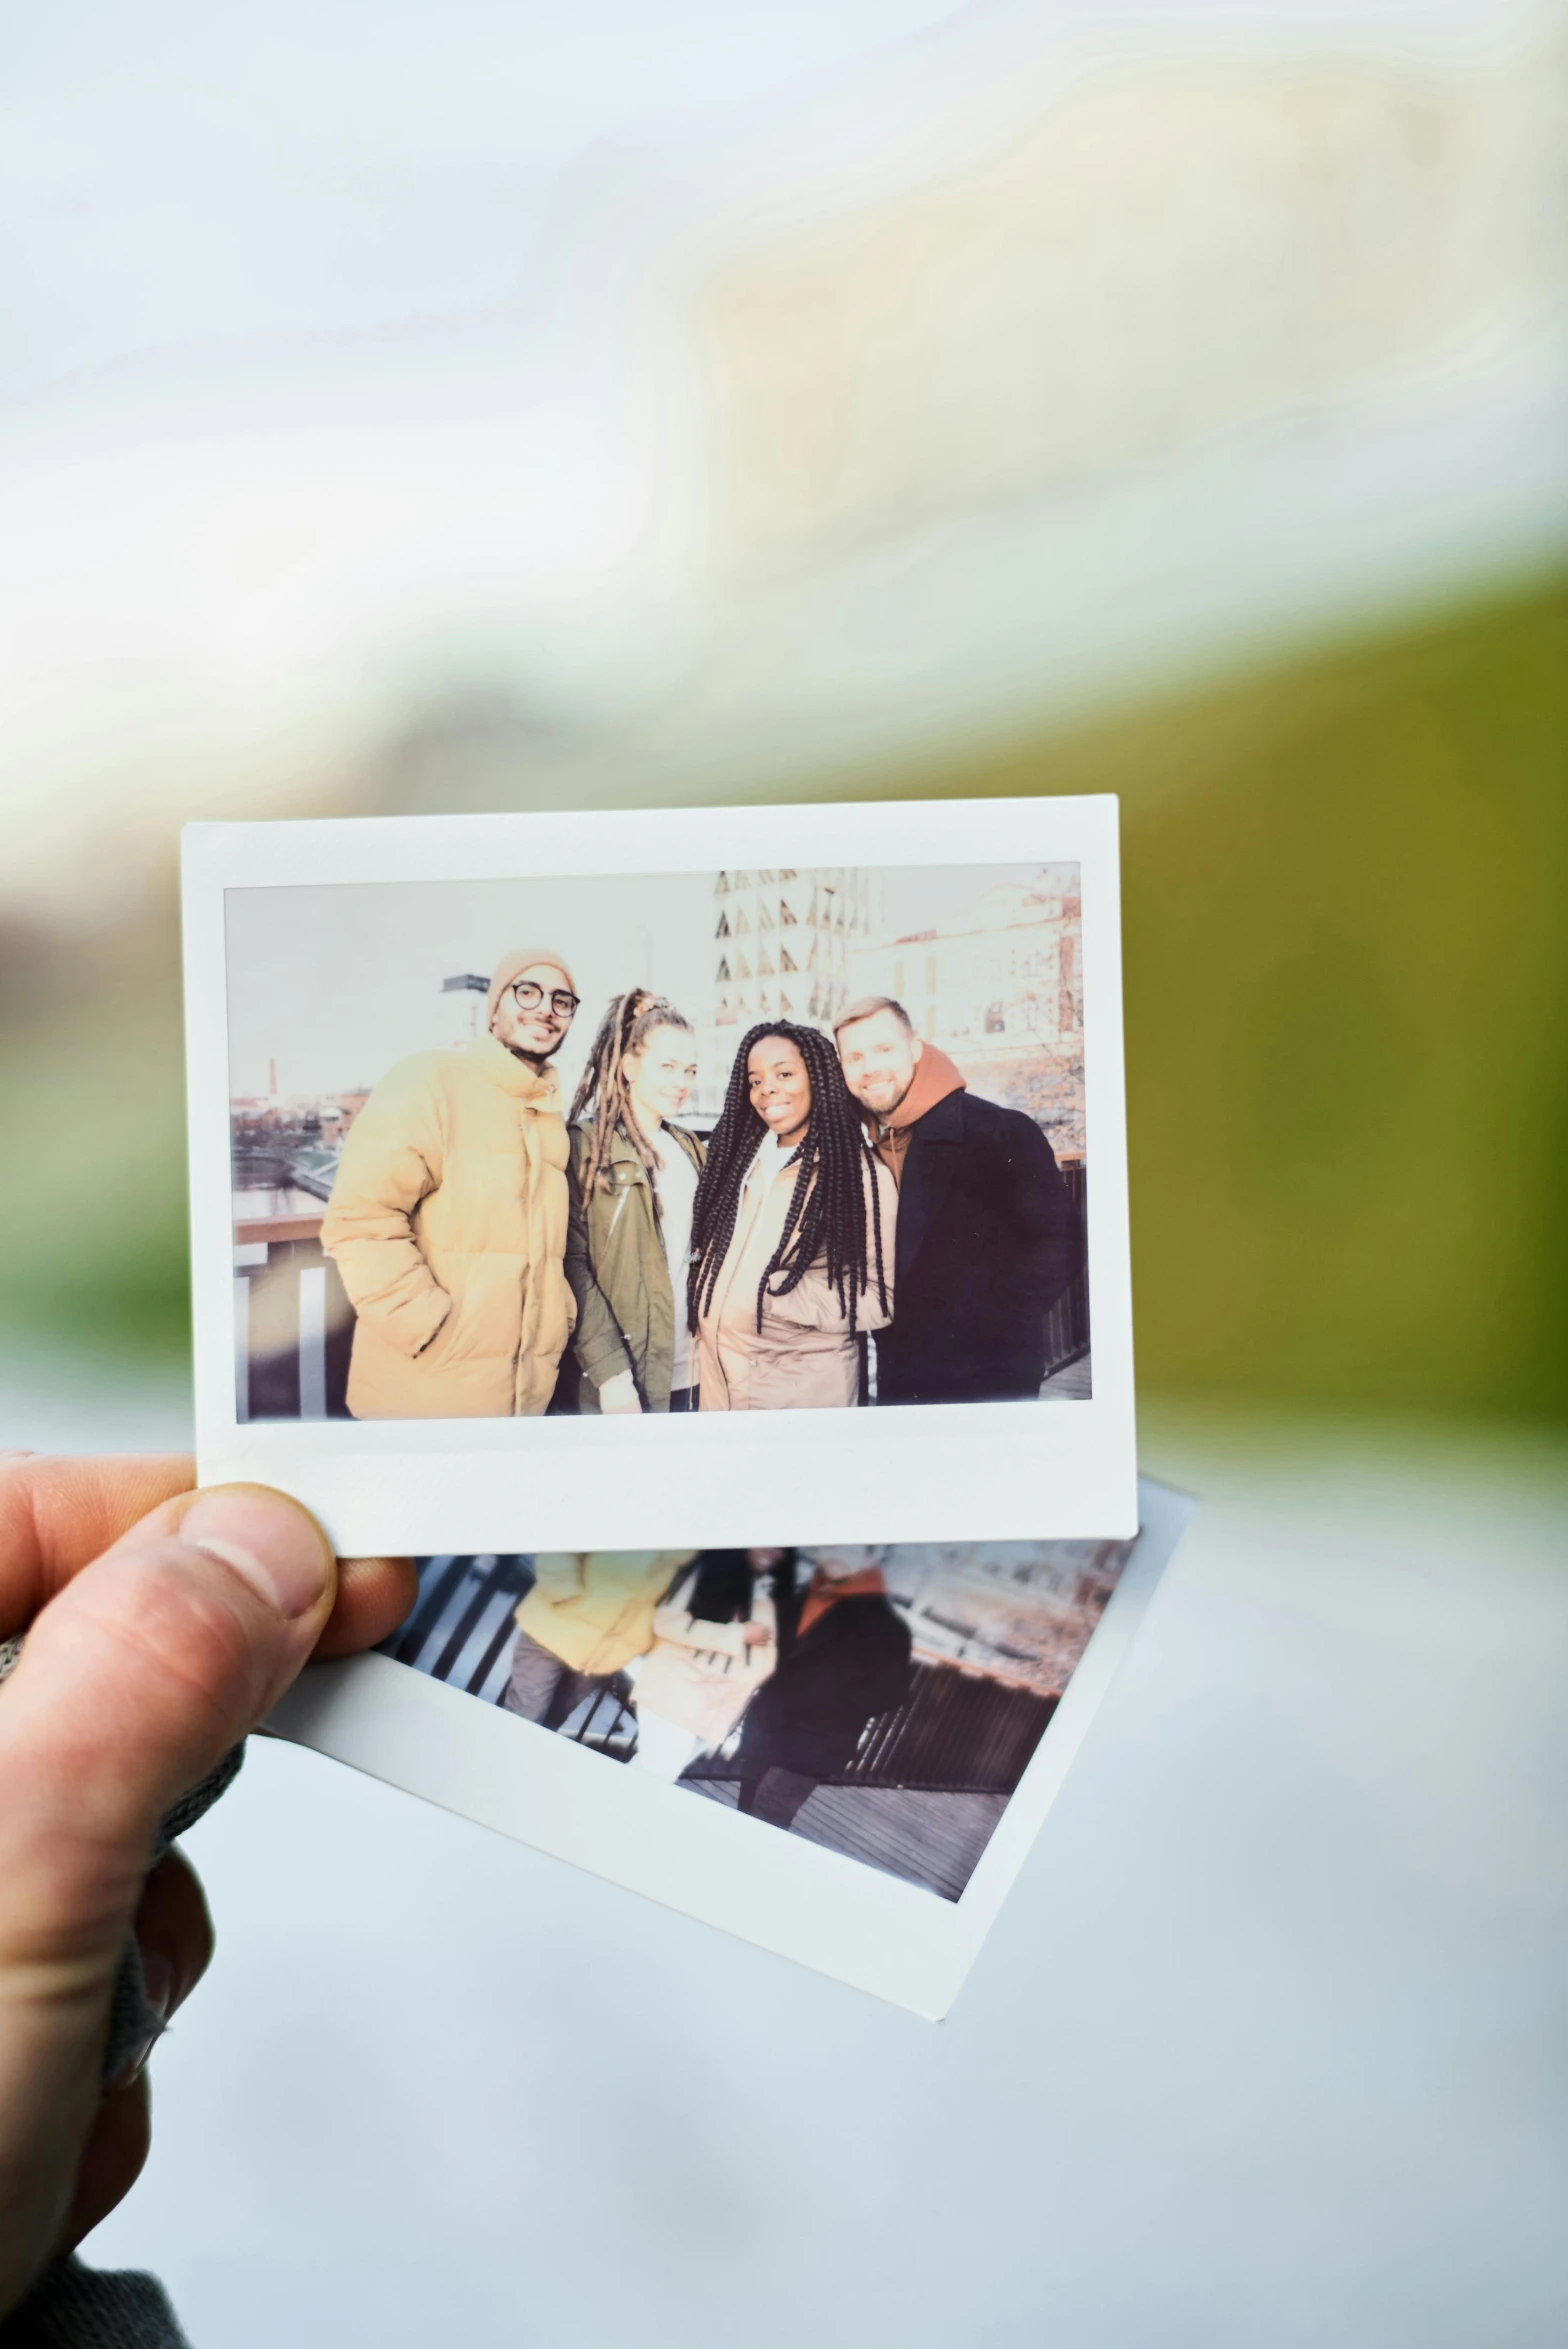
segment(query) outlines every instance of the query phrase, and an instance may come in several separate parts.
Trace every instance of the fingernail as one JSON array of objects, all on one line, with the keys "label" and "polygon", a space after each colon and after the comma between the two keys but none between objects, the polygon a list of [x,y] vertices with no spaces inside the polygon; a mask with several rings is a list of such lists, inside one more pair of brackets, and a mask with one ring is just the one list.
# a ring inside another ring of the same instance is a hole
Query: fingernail
[{"label": "fingernail", "polygon": [[332,1559],[322,1532],[305,1510],[281,1496],[246,1487],[220,1487],[201,1494],[179,1524],[180,1539],[226,1563],[290,1621],[306,1613],[319,1600],[327,1586]]},{"label": "fingernail", "polygon": [[160,2028],[166,2025],[175,2003],[176,1979],[173,1964],[159,1951],[143,1947],[139,1951],[146,2003],[156,2017]]},{"label": "fingernail", "polygon": [[121,2091],[131,2086],[145,2069],[153,2050],[162,2034],[161,2030],[137,2042],[120,2066],[104,2084],[106,2091],[111,2093]]}]

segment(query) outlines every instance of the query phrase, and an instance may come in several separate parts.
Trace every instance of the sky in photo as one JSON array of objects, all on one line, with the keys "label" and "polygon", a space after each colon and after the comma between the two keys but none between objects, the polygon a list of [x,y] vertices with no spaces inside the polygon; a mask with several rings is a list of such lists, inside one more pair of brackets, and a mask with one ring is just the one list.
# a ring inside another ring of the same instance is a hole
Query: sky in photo
[{"label": "sky in photo", "polygon": [[[231,1094],[242,1097],[267,1093],[271,1061],[282,1095],[319,1095],[371,1085],[402,1056],[451,1044],[466,1006],[441,992],[443,980],[464,973],[486,973],[514,946],[552,946],[567,958],[582,1007],[557,1061],[568,1092],[575,1084],[605,1005],[627,985],[648,983],[669,997],[701,1030],[711,1017],[714,970],[714,871],[699,874],[273,887],[226,893]],[[1005,880],[1031,881],[1041,868],[1033,864],[888,868],[877,875],[885,936],[959,923],[988,889]]]}]

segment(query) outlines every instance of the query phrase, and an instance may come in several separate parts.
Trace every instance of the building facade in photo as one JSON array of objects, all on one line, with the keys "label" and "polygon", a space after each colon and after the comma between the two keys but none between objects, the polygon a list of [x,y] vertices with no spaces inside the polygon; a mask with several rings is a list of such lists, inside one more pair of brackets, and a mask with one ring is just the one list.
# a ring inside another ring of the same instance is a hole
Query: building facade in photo
[{"label": "building facade in photo", "polygon": [[872,932],[876,891],[872,873],[859,868],[721,870],[715,877],[713,899],[713,1010],[701,1060],[699,1105],[712,1115],[720,1108],[739,1036],[758,1021],[781,1017],[827,1030],[852,994],[853,953]]},{"label": "building facade in photo", "polygon": [[885,1554],[884,1571],[891,1598],[909,1625],[916,1660],[949,1666],[1045,1698],[1062,1694],[1115,1587],[1131,1545],[1124,1541],[1064,1540],[1034,1543],[892,1545]]},{"label": "building facade in photo", "polygon": [[1028,879],[999,883],[981,892],[964,914],[944,925],[901,935],[854,938],[849,955],[850,996],[888,994],[904,1006],[917,1032],[953,1058],[973,1092],[1036,1117],[1059,1154],[1083,1154],[1083,1015],[1079,870],[1075,864],[1043,865]]}]

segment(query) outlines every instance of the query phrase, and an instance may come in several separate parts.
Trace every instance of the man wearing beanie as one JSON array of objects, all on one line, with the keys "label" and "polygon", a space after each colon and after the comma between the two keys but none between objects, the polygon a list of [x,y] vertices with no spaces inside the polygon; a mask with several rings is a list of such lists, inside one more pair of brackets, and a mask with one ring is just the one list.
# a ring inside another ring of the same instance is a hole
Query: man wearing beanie
[{"label": "man wearing beanie", "polygon": [[358,1419],[542,1415],[550,1400],[576,1311],[563,1268],[568,1212],[568,1141],[552,1059],[568,1032],[578,999],[566,962],[551,949],[530,946],[503,957],[489,985],[487,1032],[464,1050],[420,1053],[397,1064],[373,1090],[345,1143],[322,1231],[322,1247],[335,1260],[356,1315],[347,1391],[348,1410]]}]

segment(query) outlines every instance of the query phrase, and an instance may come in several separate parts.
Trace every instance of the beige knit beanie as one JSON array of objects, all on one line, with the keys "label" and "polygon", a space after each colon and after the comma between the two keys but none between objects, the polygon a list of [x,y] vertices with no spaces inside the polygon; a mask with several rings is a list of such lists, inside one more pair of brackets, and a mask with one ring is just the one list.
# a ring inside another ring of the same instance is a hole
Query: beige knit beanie
[{"label": "beige knit beanie", "polygon": [[488,998],[487,1021],[492,1020],[500,997],[505,988],[525,971],[536,965],[548,965],[559,971],[569,990],[576,995],[575,982],[562,956],[553,949],[531,946],[506,954],[497,965],[491,980]]}]

